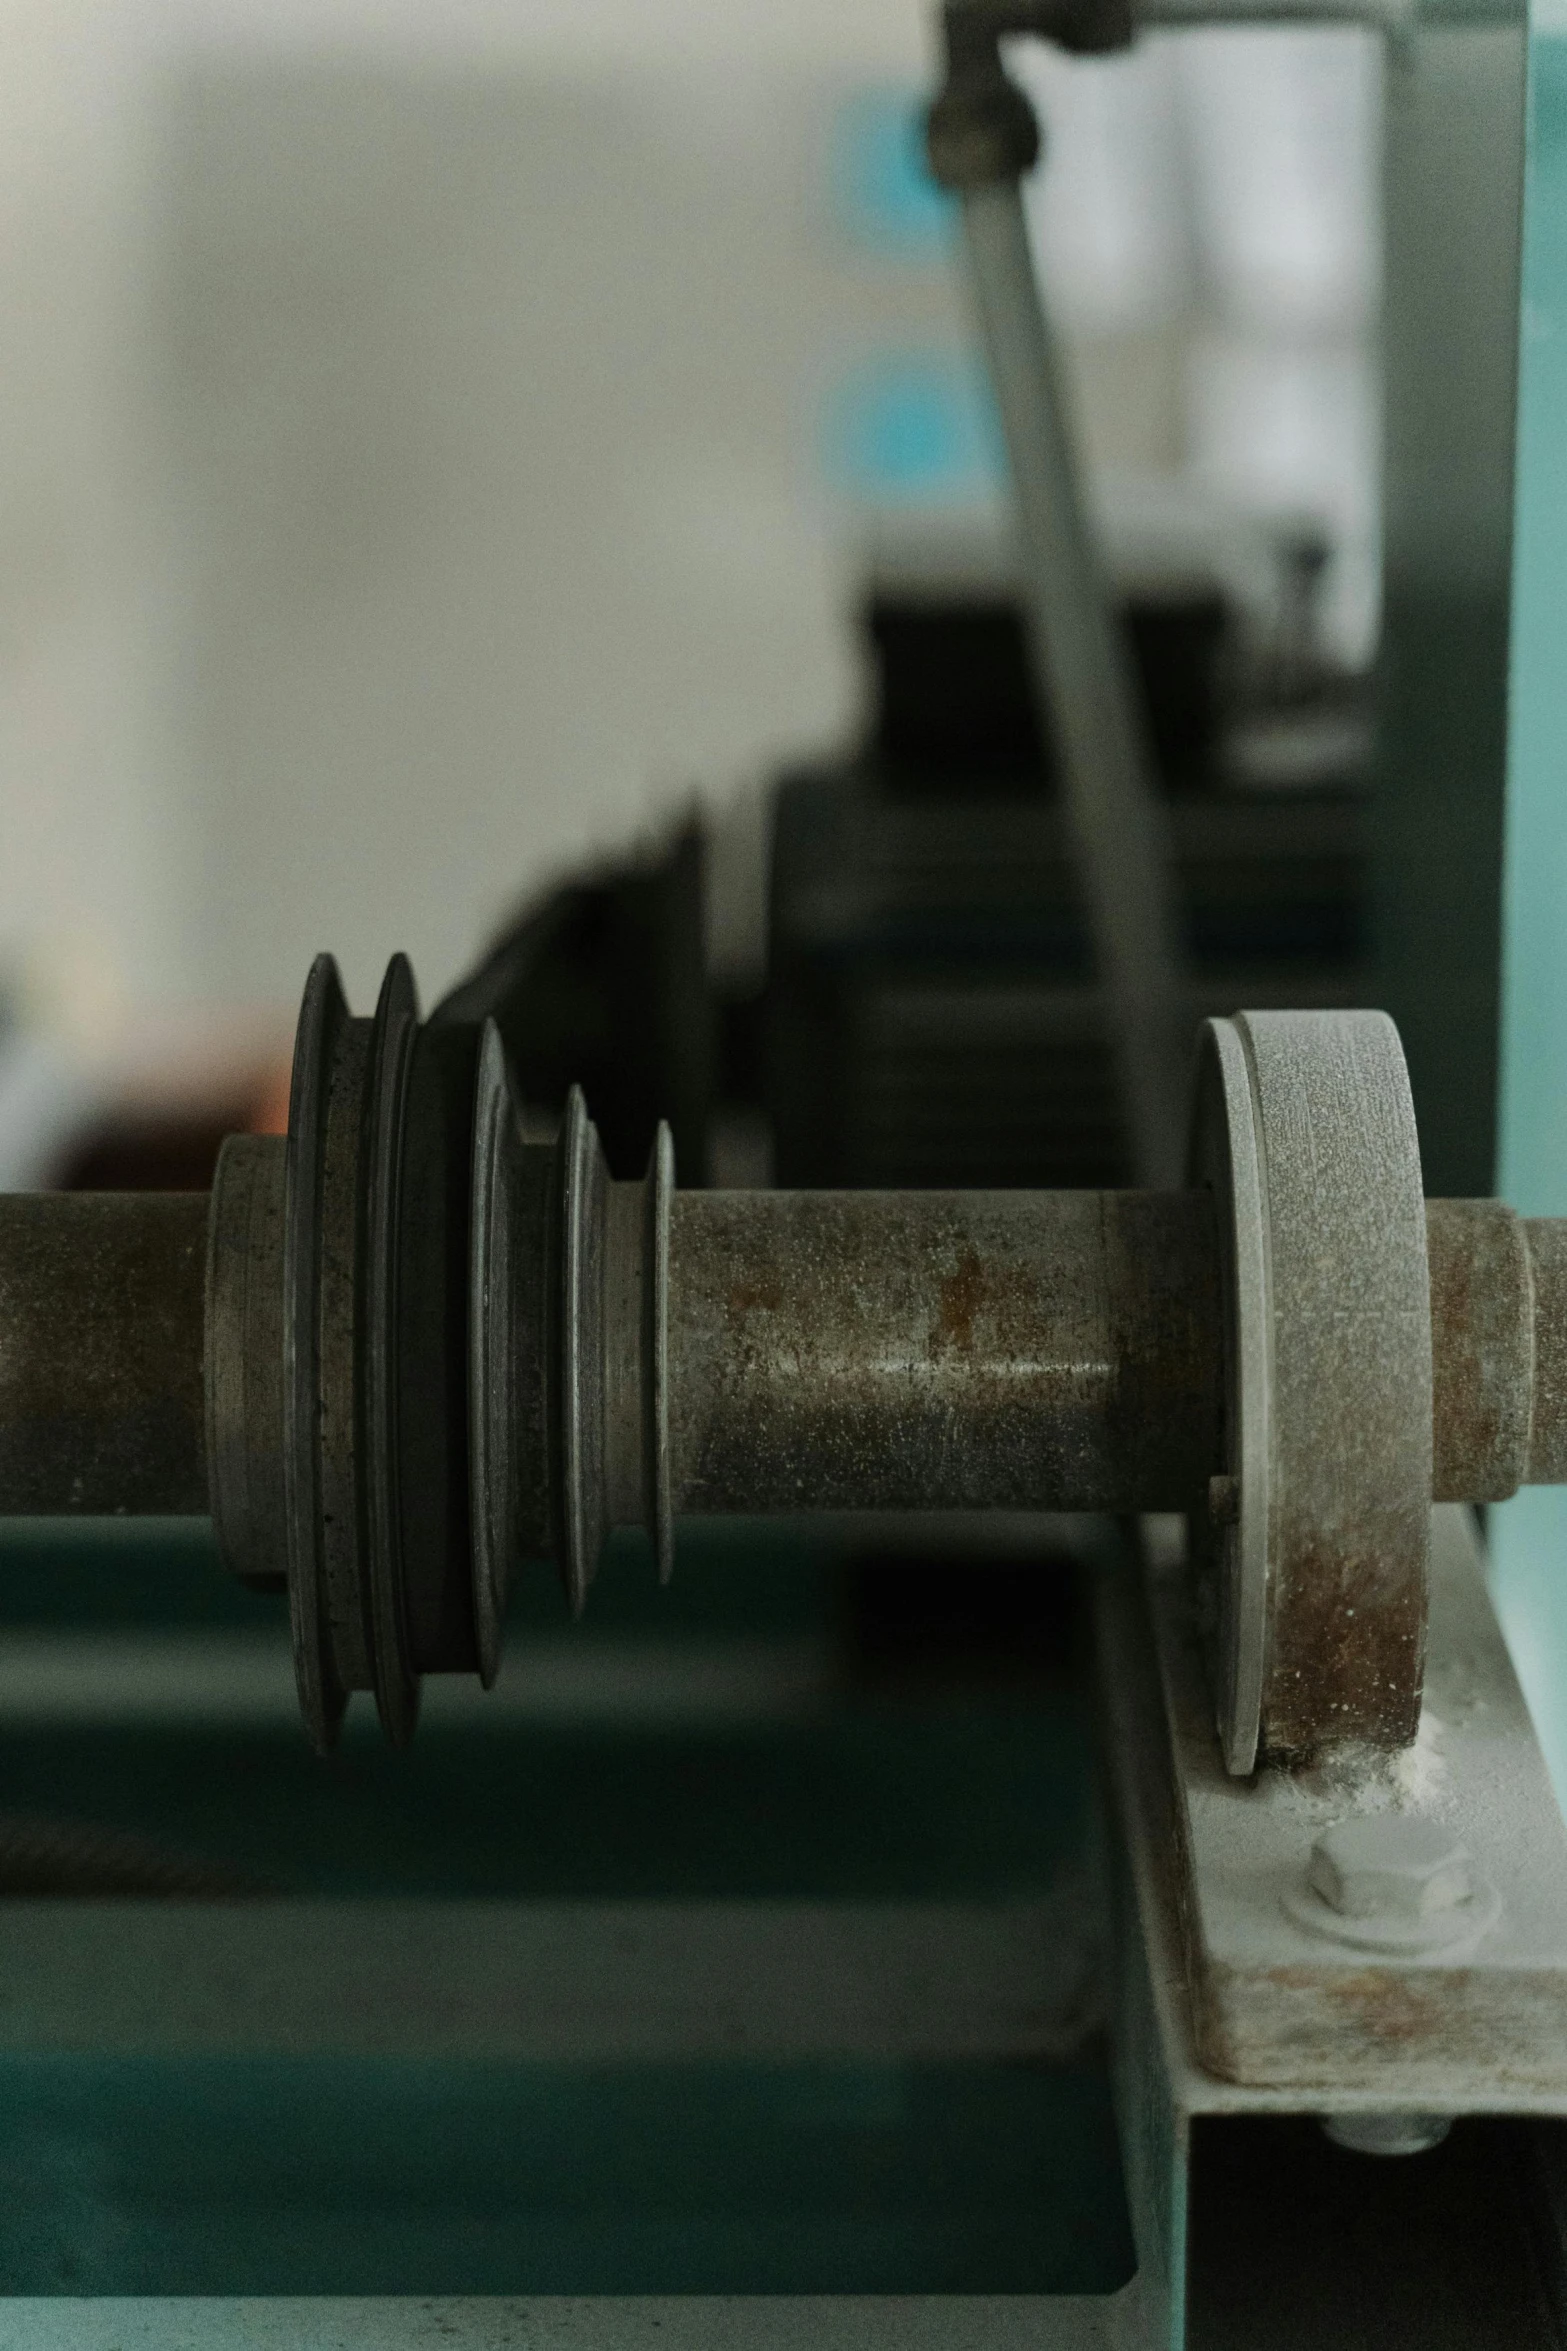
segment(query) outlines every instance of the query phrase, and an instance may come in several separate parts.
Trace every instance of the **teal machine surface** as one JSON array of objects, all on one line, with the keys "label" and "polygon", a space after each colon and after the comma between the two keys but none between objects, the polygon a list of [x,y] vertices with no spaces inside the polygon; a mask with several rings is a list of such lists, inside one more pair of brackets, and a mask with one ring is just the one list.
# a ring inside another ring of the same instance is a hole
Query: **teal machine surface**
[{"label": "teal machine surface", "polygon": [[[3,1542],[0,1746],[6,1881],[0,1973],[0,2340],[30,2344],[726,2344],[1305,2343],[1353,2340],[1368,2276],[1383,2279],[1385,2340],[1560,2341],[1561,2084],[1512,2011],[1495,2113],[1458,2012],[1426,2021],[1405,1980],[1376,2016],[1336,1979],[1367,2069],[1434,2035],[1426,2070],[1364,2092],[1366,2110],[1464,2119],[1406,2163],[1332,2146],[1313,2119],[1319,2081],[1249,1990],[1278,1966],[1222,1890],[1254,1863],[1213,1757],[1160,1528],[1145,1538],[1036,1520],[998,1540],[999,1574],[1094,1592],[1106,1768],[1096,1771],[1080,1662],[1089,1635],[1064,1599],[1024,1617],[1019,1671],[965,1673],[960,1650],[901,1669],[845,1640],[845,1526],[686,1527],[667,1596],[639,1539],[620,1538],[583,1627],[542,1577],[510,1602],[514,1673],[491,1701],[434,1703],[410,1752],[393,1755],[355,1714],[326,1763],[300,1742],[271,1603],[223,1577],[200,1525],[7,1522]],[[1567,19],[1369,11],[1388,39],[1387,679],[1377,821],[1383,994],[1405,1038],[1431,1193],[1502,1194],[1530,1217],[1567,1215],[1567,836],[1560,799],[1567,683]],[[1549,1795],[1486,1619],[1470,1534],[1452,1516],[1435,1546],[1432,1641],[1454,1743],[1419,1766],[1511,1797],[1535,1863],[1550,1851]],[[1490,1513],[1498,1602],[1558,1785],[1567,1780],[1567,1498],[1542,1484]],[[940,1577],[943,1535],[894,1527],[878,1572]],[[1173,1985],[1207,1968],[1215,1990],[1201,2052]],[[1165,8],[1164,21],[1314,18],[1317,10]],[[1296,2051],[1323,2028],[1302,2004],[1278,2026]],[[1254,1788],[1247,1832],[1267,1843],[1267,1791]]]},{"label": "teal machine surface", "polygon": [[[1524,177],[1516,472],[1511,580],[1511,638],[1501,984],[1499,1187],[1543,1213],[1555,1213],[1567,1196],[1567,1120],[1562,1089],[1567,1072],[1567,926],[1567,832],[1563,826],[1562,747],[1567,698],[1560,646],[1567,613],[1567,448],[1562,437],[1567,408],[1567,20],[1544,7],[1531,12],[1528,51],[1528,124]],[[1499,1604],[1559,1790],[1567,1789],[1567,1616],[1559,1566],[1567,1551],[1567,1519],[1559,1494],[1516,1500],[1495,1516],[1490,1535]]]}]

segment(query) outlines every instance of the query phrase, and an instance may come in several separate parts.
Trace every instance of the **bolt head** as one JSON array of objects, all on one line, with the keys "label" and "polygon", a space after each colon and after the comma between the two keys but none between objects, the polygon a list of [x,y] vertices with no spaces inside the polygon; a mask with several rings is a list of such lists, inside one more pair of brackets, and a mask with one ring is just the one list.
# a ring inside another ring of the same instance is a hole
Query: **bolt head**
[{"label": "bolt head", "polygon": [[1338,1824],[1316,1840],[1307,1869],[1308,1883],[1326,1904],[1345,1917],[1418,1922],[1451,1910],[1473,1898],[1475,1883],[1468,1853],[1450,1832],[1432,1820],[1393,1813],[1361,1817]]}]

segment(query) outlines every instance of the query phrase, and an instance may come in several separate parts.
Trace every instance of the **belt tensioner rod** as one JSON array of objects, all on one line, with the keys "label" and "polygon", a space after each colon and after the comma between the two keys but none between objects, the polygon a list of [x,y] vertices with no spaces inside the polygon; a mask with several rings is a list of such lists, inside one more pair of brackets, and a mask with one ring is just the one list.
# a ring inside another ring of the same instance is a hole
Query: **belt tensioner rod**
[{"label": "belt tensioner rod", "polygon": [[[1184,986],[1166,814],[1157,790],[1143,713],[1080,486],[1060,363],[1032,256],[1021,185],[1040,157],[1041,138],[1029,98],[1002,67],[999,44],[1004,11],[962,4],[945,9],[946,79],[929,115],[928,148],[934,174],[959,197],[973,295],[1008,458],[1029,654],[1058,751],[1062,794],[1121,1082],[1136,1176],[1145,1184],[1173,1182],[1179,1173],[1184,1127]],[[1112,43],[1130,36],[1124,9],[1092,2],[1093,38]],[[1047,11],[1044,30],[1067,29]]]}]

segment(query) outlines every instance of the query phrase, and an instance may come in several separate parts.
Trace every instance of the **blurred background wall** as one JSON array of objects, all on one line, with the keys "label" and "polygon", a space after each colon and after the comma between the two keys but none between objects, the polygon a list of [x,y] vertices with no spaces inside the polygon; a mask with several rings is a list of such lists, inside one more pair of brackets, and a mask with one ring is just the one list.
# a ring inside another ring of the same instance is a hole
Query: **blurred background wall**
[{"label": "blurred background wall", "polygon": [[[0,1103],[147,1037],[285,1036],[309,956],[331,944],[364,1007],[390,950],[407,948],[431,1001],[523,892],[693,794],[726,803],[780,757],[831,743],[855,724],[860,683],[846,615],[867,560],[899,534],[1001,529],[993,444],[942,205],[920,176],[913,122],[930,64],[925,0],[528,0],[430,10],[412,0],[3,0],[0,90],[0,972],[14,1020]],[[1377,615],[1378,52],[1352,32],[1263,32],[1154,41],[1115,63],[1023,59],[1048,130],[1034,226],[1075,365],[1082,430],[1113,534],[1217,528],[1260,511],[1315,517],[1333,541],[1325,619],[1341,652],[1368,657]]]}]

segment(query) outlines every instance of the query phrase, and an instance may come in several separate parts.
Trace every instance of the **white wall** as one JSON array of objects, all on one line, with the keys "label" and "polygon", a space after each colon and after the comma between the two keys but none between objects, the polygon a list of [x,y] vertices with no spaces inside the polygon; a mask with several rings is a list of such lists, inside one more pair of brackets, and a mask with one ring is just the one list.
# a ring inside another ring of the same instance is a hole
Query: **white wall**
[{"label": "white wall", "polygon": [[[421,0],[0,0],[0,962],[58,1027],[107,1038],[122,1015],[183,1005],[291,1006],[311,952],[331,944],[364,1003],[390,950],[409,948],[429,998],[450,980],[519,890],[696,790],[719,798],[781,756],[832,740],[852,721],[858,687],[842,618],[883,494],[834,473],[832,418],[862,376],[959,383],[970,363],[962,297],[941,244],[865,236],[833,198],[833,138],[854,94],[919,89],[928,73],[925,0],[522,0],[430,8]],[[1246,459],[1247,410],[1206,435],[1197,335],[1246,350],[1256,324],[1212,272],[1189,145],[1244,147],[1244,104],[1194,96],[1159,47],[1116,67],[1036,66],[1053,134],[1039,223],[1057,294],[1078,340],[1087,434],[1101,460],[1224,473],[1227,440],[1258,497],[1290,496],[1301,467]],[[916,484],[911,500],[985,509],[987,481]],[[1267,131],[1276,158],[1289,120],[1286,74]],[[1322,454],[1335,496],[1361,460]],[[1363,346],[1366,306],[1328,334]],[[1324,331],[1289,314],[1285,343]]]}]

